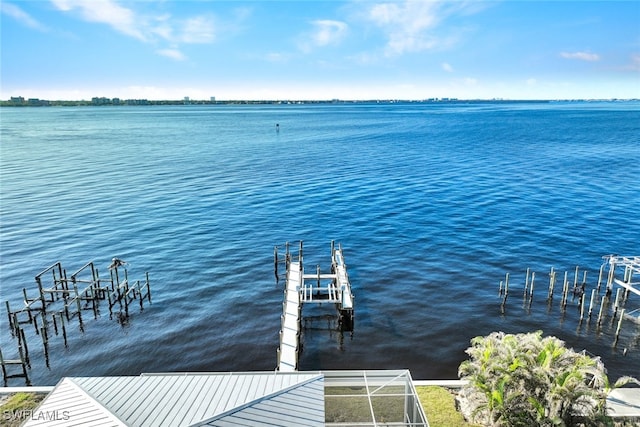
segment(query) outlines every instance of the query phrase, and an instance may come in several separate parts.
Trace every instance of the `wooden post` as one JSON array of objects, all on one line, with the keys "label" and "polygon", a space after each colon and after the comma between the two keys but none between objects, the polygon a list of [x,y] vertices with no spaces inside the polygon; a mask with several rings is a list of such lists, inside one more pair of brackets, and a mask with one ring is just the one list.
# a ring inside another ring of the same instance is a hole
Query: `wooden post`
[{"label": "wooden post", "polygon": [[620,317],[618,323],[615,335],[615,342],[617,343],[619,335],[621,328],[622,322],[624,317],[624,313],[625,309],[622,309]]},{"label": "wooden post", "polygon": [[27,344],[24,330],[21,328],[19,328],[19,333],[18,335],[22,338],[18,340],[19,348],[20,353],[29,368],[31,368],[30,361],[28,345]]},{"label": "wooden post", "polygon": [[509,273],[506,273],[505,278],[505,290],[503,299],[501,305],[501,313],[503,313],[503,315],[505,311],[505,307],[508,295],[508,289]]},{"label": "wooden post", "polygon": [[578,281],[579,267],[580,266],[576,266],[575,270],[574,281],[573,287],[574,293],[577,288]]},{"label": "wooden post", "polygon": [[65,324],[64,317],[61,312],[60,314],[61,328],[61,329],[64,341],[64,343],[65,349],[68,345],[67,340],[66,329]]},{"label": "wooden post", "polygon": [[555,282],[555,272],[553,267],[551,267],[551,270],[549,274],[550,279],[549,280],[549,284],[548,299],[549,301],[553,299],[553,295]]},{"label": "wooden post", "polygon": [[299,260],[302,265],[303,255],[303,242],[304,241],[300,240],[299,245]]},{"label": "wooden post", "polygon": [[631,266],[628,266],[628,273],[627,277],[625,281],[629,286],[628,288],[625,288],[623,297],[623,301],[627,302],[626,301],[628,298],[630,290],[629,287],[631,287],[632,280],[633,274],[633,270]]},{"label": "wooden post", "polygon": [[34,326],[36,334],[39,335],[39,328],[37,320],[37,316],[33,316],[32,318],[32,322]]},{"label": "wooden post", "polygon": [[596,290],[594,289],[592,289],[590,301],[588,313],[589,320],[591,318],[595,294],[596,294]]},{"label": "wooden post", "polygon": [[614,312],[613,317],[615,320],[619,306],[620,288],[617,288],[616,293],[616,295],[614,305]]},{"label": "wooden post", "polygon": [[97,296],[95,288],[93,284],[91,284],[88,288],[91,295],[92,307],[94,315],[94,319],[97,319],[98,317]]},{"label": "wooden post", "polygon": [[580,319],[582,320],[584,316],[584,306],[585,296],[583,292],[580,297]]},{"label": "wooden post", "polygon": [[10,307],[9,301],[7,300],[5,301],[7,314],[8,316],[8,320],[12,336],[14,335],[14,331],[15,327],[13,323]]},{"label": "wooden post", "polygon": [[615,274],[615,263],[611,259],[610,264],[609,273],[606,288],[608,288],[606,292],[609,296],[612,291],[613,282]]},{"label": "wooden post", "polygon": [[279,282],[278,267],[278,250],[277,246],[274,246],[274,272],[276,280],[276,284],[277,283]]},{"label": "wooden post", "polygon": [[562,301],[561,305],[563,310],[566,308],[568,292],[569,285],[568,284],[568,273],[569,272],[565,271],[563,287],[563,294]]},{"label": "wooden post", "polygon": [[503,292],[503,283],[502,279],[499,283],[499,296],[501,296]]},{"label": "wooden post", "polygon": [[42,285],[39,276],[36,280],[38,287],[39,293],[43,311],[45,310],[46,304],[45,298]]},{"label": "wooden post", "polygon": [[526,272],[525,283],[523,298],[526,298],[527,294],[530,271],[530,268],[527,268]]},{"label": "wooden post", "polygon": [[73,285],[78,313],[79,322],[82,327],[81,307],[80,298],[80,296],[78,292],[77,284],[73,280]]},{"label": "wooden post", "polygon": [[505,301],[508,294],[509,278],[509,273],[506,273],[505,280]]},{"label": "wooden post", "polygon": [[602,264],[599,271],[599,275],[597,285],[597,291],[599,294],[601,287],[601,285],[605,264]]},{"label": "wooden post", "polygon": [[54,327],[54,331],[55,335],[58,335],[58,329],[57,324],[56,317],[55,313],[53,313],[52,318],[53,325]]},{"label": "wooden post", "polygon": [[604,297],[602,297],[601,300],[600,308],[598,317],[597,322],[599,326],[601,323],[603,310],[604,304],[606,298]]},{"label": "wooden post", "polygon": [[44,327],[42,328],[41,329],[41,334],[43,343],[45,360],[45,364],[47,368],[50,368],[49,358],[48,349],[48,340],[46,334],[46,328]]},{"label": "wooden post", "polygon": [[150,290],[149,273],[147,272],[145,273],[146,277],[146,282],[147,292],[148,302],[151,303],[151,294]]}]

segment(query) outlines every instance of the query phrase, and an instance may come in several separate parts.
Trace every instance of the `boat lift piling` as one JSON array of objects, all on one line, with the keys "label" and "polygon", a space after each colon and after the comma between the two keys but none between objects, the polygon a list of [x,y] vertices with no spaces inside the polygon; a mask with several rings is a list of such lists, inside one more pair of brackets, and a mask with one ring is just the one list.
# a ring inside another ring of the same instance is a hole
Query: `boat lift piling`
[{"label": "boat lift piling", "polygon": [[[587,281],[588,271],[577,266],[572,271],[573,278],[569,279],[569,272],[565,270],[560,305],[560,309],[564,317],[567,310],[567,305],[575,306],[578,312],[580,324],[585,317],[589,323],[592,319],[596,322],[596,330],[600,330],[604,318],[609,317],[612,329],[615,333],[614,347],[617,345],[621,331],[623,320],[630,320],[640,325],[640,308],[629,309],[630,297],[632,293],[640,296],[640,280],[634,278],[640,275],[640,256],[629,257],[613,255],[602,256],[604,260],[600,267],[597,280],[590,292],[590,298],[587,302],[589,289]],[[527,267],[524,279],[523,308],[531,308],[533,297],[536,272]],[[498,294],[501,298],[500,309],[502,314],[505,314],[510,276],[507,272],[503,281],[500,281]],[[549,310],[552,306],[557,275],[556,271],[552,266],[549,273],[549,281],[547,299]],[[600,291],[604,286],[604,293],[600,295]],[[598,311],[596,317],[594,310]],[[569,299],[569,291],[572,295]]]}]

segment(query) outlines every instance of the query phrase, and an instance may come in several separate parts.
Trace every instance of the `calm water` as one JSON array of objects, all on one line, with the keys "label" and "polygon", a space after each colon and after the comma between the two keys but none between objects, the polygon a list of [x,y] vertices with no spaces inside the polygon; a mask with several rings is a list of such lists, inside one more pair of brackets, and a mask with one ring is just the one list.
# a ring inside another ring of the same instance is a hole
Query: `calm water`
[{"label": "calm water", "polygon": [[[521,332],[539,329],[563,339],[571,346],[601,355],[612,376],[640,374],[640,326],[625,322],[617,347],[612,346],[615,327],[608,317],[598,330],[593,322],[580,324],[575,302],[562,315],[559,296],[549,308],[544,300],[550,267],[572,271],[577,264],[589,270],[589,288],[594,287],[603,254],[640,255],[640,103],[497,104],[405,104],[379,105],[184,106],[156,107],[1,109],[1,200],[0,341],[6,358],[17,352],[7,324],[4,301],[20,306],[23,286],[34,292],[36,273],[59,260],[70,273],[92,259],[105,275],[112,256],[129,261],[129,278],[143,280],[145,271],[150,273],[154,304],[134,312],[125,327],[111,318],[105,305],[97,321],[87,311],[83,332],[72,322],[67,349],[58,335],[50,340],[50,369],[45,366],[40,338],[29,332],[33,382],[38,385],[55,384],[61,376],[137,374],[158,371],[211,371],[274,370],[282,301],[282,284],[276,285],[273,272],[273,246],[304,240],[306,268],[329,267],[330,240],[342,243],[356,299],[355,333],[342,335],[315,321],[305,333],[301,369],[410,368],[414,378],[455,378],[470,338],[497,330]],[[527,266],[538,272],[536,299],[530,310],[523,308],[521,291]],[[502,315],[497,283],[511,272],[513,296]],[[640,307],[640,297],[627,301],[628,309]]]}]

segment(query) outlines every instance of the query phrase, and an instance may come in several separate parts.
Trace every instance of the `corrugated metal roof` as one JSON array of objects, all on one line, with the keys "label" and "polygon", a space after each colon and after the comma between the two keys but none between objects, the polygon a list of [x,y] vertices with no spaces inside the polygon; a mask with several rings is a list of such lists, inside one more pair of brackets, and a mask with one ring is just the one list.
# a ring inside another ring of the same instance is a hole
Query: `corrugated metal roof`
[{"label": "corrugated metal roof", "polygon": [[126,426],[96,401],[89,396],[69,378],[63,378],[25,422],[23,426],[27,427],[40,426],[89,426],[104,427]]},{"label": "corrugated metal roof", "polygon": [[325,418],[324,409],[324,378],[320,376],[293,386],[288,389],[254,401],[247,405],[237,408],[215,417],[213,419],[199,425],[222,427],[231,426],[239,427],[252,426],[267,426],[271,425],[283,427],[314,426],[319,427],[324,425]]},{"label": "corrugated metal roof", "polygon": [[[234,419],[245,420],[241,424],[246,425],[252,417],[273,416],[283,420],[296,420],[293,425],[322,425],[324,421],[323,376],[319,373],[218,373],[146,374],[136,377],[92,377],[64,378],[36,411],[53,411],[68,415],[52,422],[27,424],[31,426],[43,425],[68,426],[76,425],[156,427],[201,425],[205,422],[220,422],[212,425],[226,425]],[[320,424],[312,422],[321,419]]]}]

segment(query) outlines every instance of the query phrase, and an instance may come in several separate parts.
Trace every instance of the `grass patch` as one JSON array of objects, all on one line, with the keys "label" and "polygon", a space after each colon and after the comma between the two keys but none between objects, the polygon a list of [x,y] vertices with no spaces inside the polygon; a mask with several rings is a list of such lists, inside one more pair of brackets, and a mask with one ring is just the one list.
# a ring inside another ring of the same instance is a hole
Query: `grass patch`
[{"label": "grass patch", "polygon": [[19,427],[30,415],[30,411],[34,411],[46,396],[46,393],[31,393],[22,392],[13,394],[0,405],[0,425],[8,427]]},{"label": "grass patch", "polygon": [[446,388],[438,386],[417,386],[416,389],[417,394],[429,422],[430,427],[466,427],[477,426],[467,422],[462,415],[456,410],[454,398],[453,394]]}]

